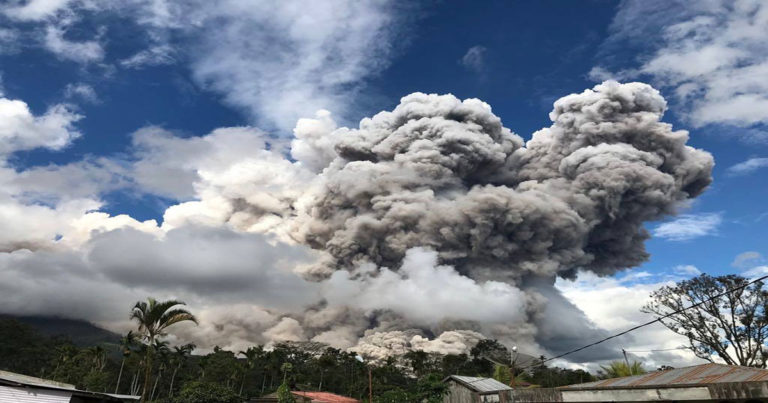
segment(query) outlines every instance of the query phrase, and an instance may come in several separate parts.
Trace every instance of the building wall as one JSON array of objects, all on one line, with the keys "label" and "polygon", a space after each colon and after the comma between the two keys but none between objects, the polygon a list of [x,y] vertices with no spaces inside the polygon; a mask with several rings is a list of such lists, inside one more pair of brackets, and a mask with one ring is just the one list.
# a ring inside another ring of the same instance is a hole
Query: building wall
[{"label": "building wall", "polygon": [[0,403],[69,403],[72,396],[71,392],[60,391],[29,387],[29,388],[5,386],[0,386]]},{"label": "building wall", "polygon": [[498,394],[490,394],[488,395],[480,395],[480,400],[478,400],[482,403],[499,403],[501,402],[500,397]]},{"label": "building wall", "polygon": [[510,401],[519,402],[563,402],[563,397],[561,391],[557,389],[547,388],[531,388],[527,389],[518,389],[514,391],[514,399],[510,399]]},{"label": "building wall", "polygon": [[469,389],[459,383],[452,380],[448,382],[449,389],[449,393],[444,397],[443,403],[480,403],[481,401],[479,396]]}]

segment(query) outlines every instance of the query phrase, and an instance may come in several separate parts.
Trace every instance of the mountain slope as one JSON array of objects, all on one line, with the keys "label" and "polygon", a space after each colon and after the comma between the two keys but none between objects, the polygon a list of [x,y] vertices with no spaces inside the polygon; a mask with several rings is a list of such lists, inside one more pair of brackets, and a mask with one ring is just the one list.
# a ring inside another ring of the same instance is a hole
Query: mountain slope
[{"label": "mountain slope", "polygon": [[14,319],[30,326],[43,335],[50,337],[60,336],[68,339],[74,344],[81,347],[90,346],[106,343],[119,343],[120,335],[101,328],[86,321],[80,320],[55,317],[35,316],[18,316],[1,314],[0,318],[5,318]]}]

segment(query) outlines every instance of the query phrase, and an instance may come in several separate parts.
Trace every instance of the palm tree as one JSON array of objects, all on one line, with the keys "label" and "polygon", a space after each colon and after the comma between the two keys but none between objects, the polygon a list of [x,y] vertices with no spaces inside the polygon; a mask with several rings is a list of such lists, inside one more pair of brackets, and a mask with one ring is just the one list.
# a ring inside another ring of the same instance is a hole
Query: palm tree
[{"label": "palm tree", "polygon": [[63,364],[65,365],[77,355],[78,353],[77,349],[73,346],[68,344],[62,345],[64,346],[57,347],[57,351],[58,355],[56,362],[56,366],[52,375],[53,375],[51,379],[55,381],[59,371],[60,366]]},{"label": "palm tree", "polygon": [[88,348],[84,351],[90,360],[93,365],[93,370],[101,373],[106,365],[106,352],[103,347],[97,345]]},{"label": "palm tree", "polygon": [[154,400],[154,397],[157,386],[161,378],[163,370],[165,369],[168,362],[168,359],[170,352],[167,341],[155,340],[153,348],[158,355],[159,361],[158,370],[158,374],[155,380],[152,390],[150,394],[150,401]]},{"label": "palm tree", "polygon": [[159,302],[153,298],[149,297],[146,302],[140,301],[136,303],[132,310],[130,318],[137,321],[138,325],[138,329],[148,347],[146,355],[145,366],[145,376],[141,402],[146,402],[148,393],[152,367],[152,357],[154,353],[154,348],[155,340],[166,335],[167,328],[175,324],[186,321],[191,321],[197,324],[197,319],[189,311],[179,308],[173,308],[179,305],[185,305],[185,303],[177,300],[171,300]]},{"label": "palm tree", "polygon": [[285,383],[286,382],[288,373],[292,371],[293,370],[293,366],[291,363],[287,362],[281,365],[280,369],[283,373],[283,383]]},{"label": "palm tree", "polygon": [[335,357],[326,351],[326,352],[321,355],[317,361],[317,363],[320,369],[320,381],[318,386],[318,390],[322,391],[323,382],[324,374],[328,369],[336,365]]},{"label": "palm tree", "polygon": [[247,370],[253,370],[255,367],[257,362],[262,356],[264,351],[262,346],[255,347],[250,347],[245,351],[240,351],[239,354],[245,356],[246,360],[246,371],[244,371],[243,378],[241,383],[240,392],[239,394],[242,395],[242,390],[244,385],[245,377]]},{"label": "palm tree", "polygon": [[120,343],[120,349],[123,357],[122,359],[118,377],[114,393],[117,395],[124,367],[125,362],[128,357],[132,353],[136,343],[136,337],[133,331],[129,331],[125,336],[121,338]]},{"label": "palm tree", "polygon": [[130,387],[130,395],[136,395],[140,388],[140,383],[139,385],[141,368],[143,367],[147,357],[148,353],[148,348],[146,344],[140,343],[138,348],[137,355],[138,360],[136,370],[132,379]]},{"label": "palm tree", "polygon": [[190,343],[180,346],[175,346],[172,359],[176,365],[170,381],[169,397],[173,397],[173,386],[175,377],[178,371],[183,364],[187,359],[196,346]]},{"label": "palm tree", "polygon": [[606,378],[613,378],[630,376],[635,375],[644,374],[648,371],[645,370],[640,362],[634,361],[629,365],[622,361],[613,361],[607,366],[601,366]]}]

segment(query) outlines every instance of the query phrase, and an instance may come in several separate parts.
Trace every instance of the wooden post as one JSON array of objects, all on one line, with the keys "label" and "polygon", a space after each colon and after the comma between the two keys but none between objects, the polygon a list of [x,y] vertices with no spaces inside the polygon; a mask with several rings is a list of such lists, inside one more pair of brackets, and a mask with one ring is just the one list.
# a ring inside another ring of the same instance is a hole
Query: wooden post
[{"label": "wooden post", "polygon": [[630,373],[630,375],[634,375],[633,372],[632,368],[629,363],[625,349],[622,348],[622,351],[625,361],[626,364]]},{"label": "wooden post", "polygon": [[372,371],[369,365],[368,369],[369,381],[369,403],[373,403],[372,396]]}]

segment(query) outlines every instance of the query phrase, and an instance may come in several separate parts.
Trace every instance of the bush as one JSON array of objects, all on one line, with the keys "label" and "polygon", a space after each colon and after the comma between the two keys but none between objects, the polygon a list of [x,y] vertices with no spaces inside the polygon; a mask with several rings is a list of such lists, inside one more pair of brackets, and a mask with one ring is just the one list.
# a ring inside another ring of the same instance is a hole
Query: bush
[{"label": "bush", "polygon": [[290,392],[288,385],[284,381],[277,391],[278,403],[295,403],[295,400],[293,396]]},{"label": "bush", "polygon": [[202,382],[189,382],[183,386],[180,393],[175,398],[175,403],[240,403],[242,400],[235,392],[228,388],[214,383]]},{"label": "bush", "polygon": [[83,387],[88,391],[106,392],[110,381],[110,376],[106,372],[90,371],[82,380]]}]

